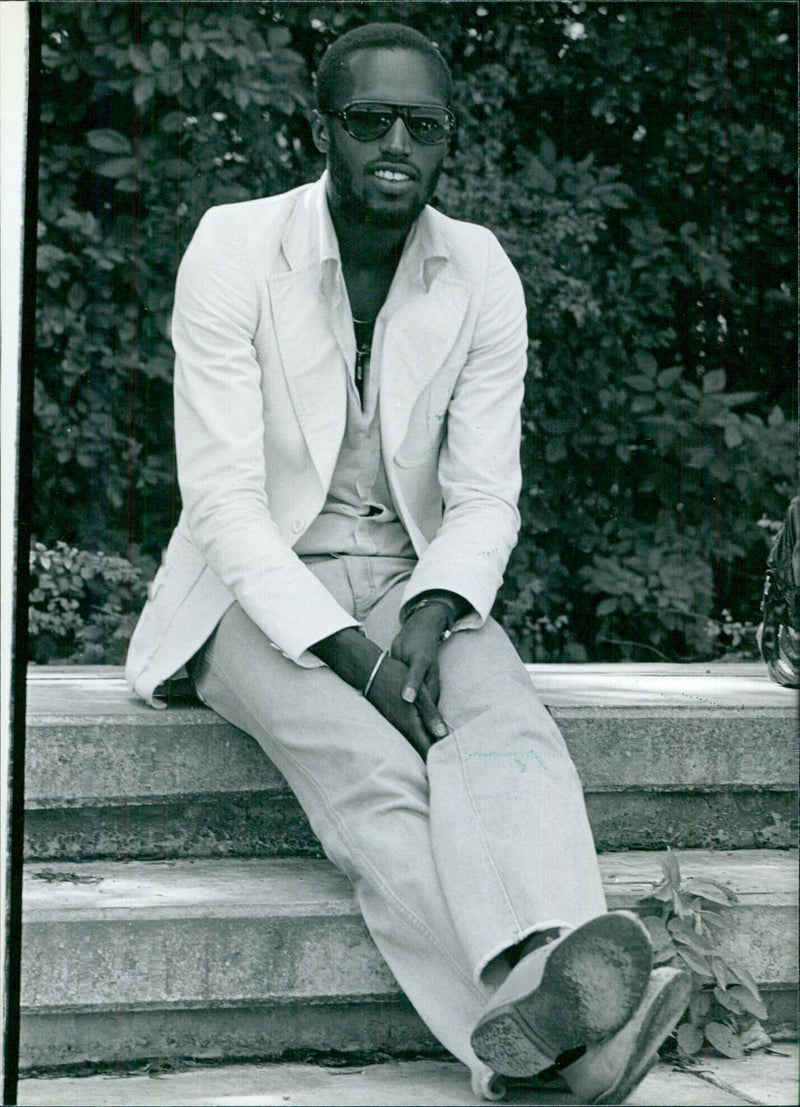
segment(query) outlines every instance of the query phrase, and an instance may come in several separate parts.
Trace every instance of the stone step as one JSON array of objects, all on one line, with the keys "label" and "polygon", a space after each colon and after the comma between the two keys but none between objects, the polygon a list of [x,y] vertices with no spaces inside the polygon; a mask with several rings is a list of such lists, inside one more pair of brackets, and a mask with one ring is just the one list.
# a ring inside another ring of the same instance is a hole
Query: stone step
[{"label": "stone step", "polygon": [[[176,1072],[116,1072],[96,1075],[25,1078],[20,1083],[17,1103],[22,1107],[87,1107],[176,1107],[320,1107],[483,1107],[487,1101],[472,1096],[465,1068],[453,1060],[426,1059],[333,1067],[298,1063],[218,1065],[203,1065]],[[734,1060],[705,1054],[693,1068],[659,1063],[626,1101],[627,1107],[650,1107],[654,1104],[670,1104],[676,1107],[724,1107],[731,1105],[773,1105],[783,1107],[796,1101],[798,1082],[798,1053],[796,1044],[781,1042],[777,1047]],[[550,1086],[510,1088],[504,1102],[519,1107],[563,1107],[579,1103],[559,1080]]]},{"label": "stone step", "polygon": [[[157,862],[32,863],[27,866],[23,896],[22,1061],[24,1067],[188,1056],[214,1058],[279,1057],[286,1051],[380,1051],[394,1054],[435,1049],[435,1044],[400,992],[374,947],[355,906],[348,882],[327,862],[303,859],[234,859]],[[792,851],[685,851],[678,854],[683,876],[712,876],[730,885],[738,895],[724,940],[728,951],[758,979],[773,1022],[788,1022],[796,1009],[797,857]],[[628,907],[661,878],[658,856],[645,851],[603,855],[601,865],[610,908]]]},{"label": "stone step", "polygon": [[[26,853],[32,859],[318,856],[318,845],[299,806],[256,742],[190,699],[175,697],[168,711],[155,711],[128,697],[119,668],[32,668],[29,675],[26,759]],[[698,665],[529,665],[532,682],[561,727],[584,784],[591,824],[600,850],[673,847],[784,848],[796,843],[797,703],[796,693],[770,682],[762,665],[713,663]]]}]

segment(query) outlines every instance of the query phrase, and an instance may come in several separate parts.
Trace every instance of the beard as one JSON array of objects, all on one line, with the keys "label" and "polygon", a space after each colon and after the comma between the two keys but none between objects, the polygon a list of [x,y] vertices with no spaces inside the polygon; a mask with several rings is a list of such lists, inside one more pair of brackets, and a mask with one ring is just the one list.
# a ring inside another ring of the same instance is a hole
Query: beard
[{"label": "beard", "polygon": [[350,167],[333,143],[328,152],[328,165],[332,198],[339,213],[348,223],[390,230],[409,230],[433,195],[441,172],[441,166],[432,174],[421,194],[414,193],[407,200],[397,201],[387,197],[384,204],[377,204],[355,188]]}]

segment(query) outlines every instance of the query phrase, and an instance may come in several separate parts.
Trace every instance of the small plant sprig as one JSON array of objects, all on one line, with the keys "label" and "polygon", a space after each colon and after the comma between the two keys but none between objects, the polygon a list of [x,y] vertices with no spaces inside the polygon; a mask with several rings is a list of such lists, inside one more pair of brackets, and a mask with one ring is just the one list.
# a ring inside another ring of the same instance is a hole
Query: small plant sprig
[{"label": "small plant sprig", "polygon": [[638,901],[645,911],[641,916],[653,943],[655,965],[669,964],[690,973],[693,987],[690,1005],[676,1032],[677,1055],[686,1059],[698,1054],[706,1043],[727,1057],[740,1058],[748,1051],[771,1044],[761,1022],[767,1015],[757,984],[749,971],[722,948],[720,940],[728,925],[727,911],[738,898],[730,888],[709,877],[682,877],[676,855],[668,848],[661,862],[664,879]]}]

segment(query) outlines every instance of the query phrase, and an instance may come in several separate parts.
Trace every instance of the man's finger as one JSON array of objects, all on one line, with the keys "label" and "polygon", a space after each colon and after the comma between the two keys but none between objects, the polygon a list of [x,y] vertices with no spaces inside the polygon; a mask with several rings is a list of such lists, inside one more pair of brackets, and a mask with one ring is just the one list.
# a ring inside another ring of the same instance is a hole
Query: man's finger
[{"label": "man's finger", "polygon": [[438,663],[435,660],[429,667],[424,680],[424,683],[428,690],[434,705],[438,705],[440,694],[440,680]]},{"label": "man's finger", "polygon": [[416,702],[422,685],[431,662],[430,658],[417,655],[410,664],[404,685],[401,694],[403,700],[411,705]]},{"label": "man's finger", "polygon": [[437,739],[445,738],[450,732],[446,723],[435,704],[426,685],[423,684],[419,692],[416,705],[418,711],[427,731]]},{"label": "man's finger", "polygon": [[410,712],[414,717],[409,723],[407,730],[409,740],[413,746],[424,760],[431,746],[431,738],[422,722],[420,717],[416,709],[411,708]]}]

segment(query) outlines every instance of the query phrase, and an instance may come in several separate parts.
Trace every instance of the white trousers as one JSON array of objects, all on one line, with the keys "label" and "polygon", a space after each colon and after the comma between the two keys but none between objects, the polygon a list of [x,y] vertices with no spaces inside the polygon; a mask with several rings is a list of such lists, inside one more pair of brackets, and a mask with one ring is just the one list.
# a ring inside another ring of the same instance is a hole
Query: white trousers
[{"label": "white trousers", "polygon": [[[327,667],[304,669],[284,657],[235,603],[197,658],[192,670],[199,696],[222,717],[256,738],[297,796],[328,857],[349,878],[369,932],[405,994],[434,1035],[471,1070],[474,1090],[489,1095],[490,1072],[471,1050],[470,1035],[490,995],[509,970],[502,952],[537,930],[577,926],[607,910],[581,786],[557,726],[534,693],[528,673],[502,629],[491,619],[481,630],[456,632],[440,649],[441,711],[452,732],[432,747],[425,763],[405,738],[358,693]],[[368,637],[387,649],[396,633],[403,586],[414,564],[406,559],[371,557],[307,558],[307,563],[343,607],[364,623]]]}]

